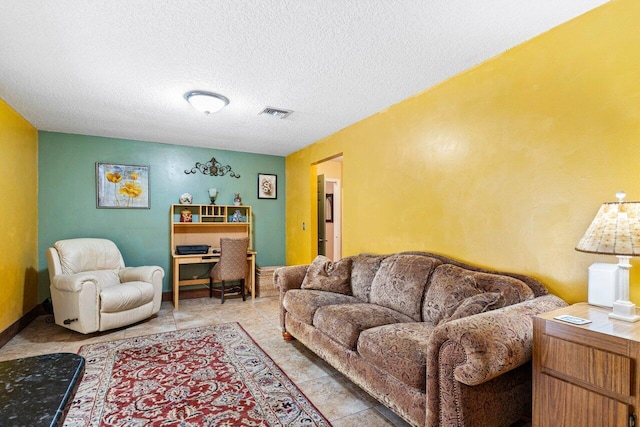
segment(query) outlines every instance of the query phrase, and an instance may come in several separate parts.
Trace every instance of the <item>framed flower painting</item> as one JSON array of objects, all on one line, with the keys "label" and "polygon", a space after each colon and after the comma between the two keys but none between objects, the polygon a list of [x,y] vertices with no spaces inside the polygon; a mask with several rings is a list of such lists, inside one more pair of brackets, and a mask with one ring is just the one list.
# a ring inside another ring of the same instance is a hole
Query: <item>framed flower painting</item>
[{"label": "framed flower painting", "polygon": [[258,173],[258,199],[277,199],[277,175],[273,174]]},{"label": "framed flower painting", "polygon": [[146,209],[150,209],[149,178],[149,167],[145,166],[127,165],[96,162],[97,208],[115,208]]}]

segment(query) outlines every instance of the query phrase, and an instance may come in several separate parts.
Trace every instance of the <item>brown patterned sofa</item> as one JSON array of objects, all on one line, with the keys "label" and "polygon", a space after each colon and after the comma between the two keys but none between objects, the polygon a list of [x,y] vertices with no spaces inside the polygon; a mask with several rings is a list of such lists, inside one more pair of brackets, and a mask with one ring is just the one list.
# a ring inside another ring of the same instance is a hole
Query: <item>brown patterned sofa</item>
[{"label": "brown patterned sofa", "polygon": [[484,270],[437,254],[419,252],[406,252],[388,255],[357,255],[333,263],[319,255],[312,264],[278,268],[274,273],[274,284],[280,291],[281,325],[285,339],[297,339],[378,400],[414,426],[508,426],[531,411],[531,376],[532,316],[564,306],[564,301],[548,292],[543,284],[528,276]]}]

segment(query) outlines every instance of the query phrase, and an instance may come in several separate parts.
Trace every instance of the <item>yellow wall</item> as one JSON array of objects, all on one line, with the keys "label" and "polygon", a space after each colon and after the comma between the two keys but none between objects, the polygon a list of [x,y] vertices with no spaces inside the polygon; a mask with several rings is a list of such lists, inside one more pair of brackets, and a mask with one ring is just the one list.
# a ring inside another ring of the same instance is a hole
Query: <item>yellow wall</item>
[{"label": "yellow wall", "polygon": [[0,250],[0,333],[37,305],[37,211],[38,207],[37,170],[37,153],[38,143],[37,130],[3,101],[0,100],[0,170],[2,174],[0,181],[0,199],[2,206],[2,219],[0,223],[0,235],[1,239]]},{"label": "yellow wall", "polygon": [[[616,190],[625,189],[629,200],[640,200],[640,30],[640,3],[636,0],[615,0],[426,91],[393,106],[287,157],[287,264],[308,263],[315,254],[314,224],[303,231],[300,223],[314,221],[313,163],[343,152],[343,255],[365,252],[387,253],[404,250],[426,250],[445,254],[483,266],[530,274],[544,281],[552,291],[571,302],[586,300],[587,267],[594,262],[617,262],[616,258],[581,253],[573,250],[603,201],[614,201]],[[640,304],[640,267],[636,261],[631,271],[631,299]]]}]

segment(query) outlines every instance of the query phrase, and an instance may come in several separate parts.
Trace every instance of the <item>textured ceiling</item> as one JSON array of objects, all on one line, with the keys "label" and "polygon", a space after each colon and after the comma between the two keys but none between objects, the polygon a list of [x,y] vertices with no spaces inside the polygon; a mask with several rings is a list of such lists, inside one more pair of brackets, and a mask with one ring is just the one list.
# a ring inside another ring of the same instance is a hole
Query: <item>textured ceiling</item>
[{"label": "textured ceiling", "polygon": [[[195,0],[0,0],[0,96],[39,130],[44,130],[281,155],[286,155],[415,94],[566,21],[606,2],[597,0]],[[230,104],[220,112],[206,117],[192,108],[183,98],[185,92],[195,89],[213,91],[230,98]],[[257,114],[266,106],[295,110],[286,120]]]}]

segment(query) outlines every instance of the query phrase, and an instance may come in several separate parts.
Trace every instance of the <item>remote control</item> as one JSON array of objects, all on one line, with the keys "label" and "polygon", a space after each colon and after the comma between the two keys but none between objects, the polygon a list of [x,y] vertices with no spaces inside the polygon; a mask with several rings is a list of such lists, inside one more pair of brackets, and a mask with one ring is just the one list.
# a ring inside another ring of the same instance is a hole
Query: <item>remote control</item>
[{"label": "remote control", "polygon": [[560,315],[553,318],[559,320],[578,325],[582,325],[586,324],[591,323],[591,320],[569,315]]}]

